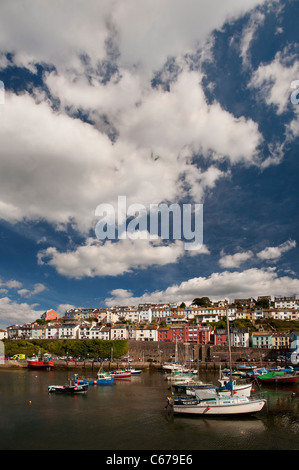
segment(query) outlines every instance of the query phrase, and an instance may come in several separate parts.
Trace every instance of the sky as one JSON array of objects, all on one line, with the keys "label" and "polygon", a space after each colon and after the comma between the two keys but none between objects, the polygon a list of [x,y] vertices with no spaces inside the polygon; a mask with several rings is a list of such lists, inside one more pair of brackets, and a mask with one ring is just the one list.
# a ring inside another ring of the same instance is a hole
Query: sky
[{"label": "sky", "polygon": [[[184,0],[94,0],[82,1],[2,0],[0,7],[0,154],[0,328],[33,321],[50,308],[62,314],[71,307],[100,307],[154,302],[191,303],[194,298],[207,296],[213,301],[266,295],[290,296],[299,294],[298,245],[298,183],[299,87],[298,2],[274,0]],[[181,209],[180,223],[198,235],[194,249],[186,249],[187,235],[176,237],[177,220],[171,225],[168,237],[153,232],[150,222],[151,208],[160,204]],[[119,206],[120,198],[126,201],[125,220]],[[191,207],[192,226],[182,210]],[[121,236],[119,224],[132,223]],[[102,238],[96,230],[101,222]],[[202,208],[202,221],[196,218]]]}]

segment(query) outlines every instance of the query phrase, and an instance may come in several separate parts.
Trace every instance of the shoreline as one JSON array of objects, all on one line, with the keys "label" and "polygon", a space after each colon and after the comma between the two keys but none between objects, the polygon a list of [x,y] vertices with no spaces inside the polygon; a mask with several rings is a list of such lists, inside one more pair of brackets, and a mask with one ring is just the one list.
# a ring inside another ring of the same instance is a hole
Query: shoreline
[{"label": "shoreline", "polygon": [[[74,361],[54,360],[54,366],[52,370],[65,370],[76,369],[80,370],[82,369],[95,370],[102,369],[108,371],[114,369],[124,369],[128,367],[128,362],[116,361],[112,362],[108,361],[100,362],[95,362],[90,360],[82,361]],[[205,371],[216,371],[222,369],[229,368],[229,364],[225,362],[203,362],[195,364],[190,368]],[[4,364],[0,364],[0,370],[11,369],[23,369],[36,370],[34,369],[28,369],[27,360],[5,360]],[[136,369],[158,371],[164,371],[161,363],[135,362],[131,362],[129,366]],[[269,362],[265,363],[252,363],[252,369],[265,367],[266,369],[278,366],[277,362]],[[235,369],[242,364],[243,365],[246,363],[232,363],[233,369]],[[284,367],[287,365],[281,362],[279,367]]]}]

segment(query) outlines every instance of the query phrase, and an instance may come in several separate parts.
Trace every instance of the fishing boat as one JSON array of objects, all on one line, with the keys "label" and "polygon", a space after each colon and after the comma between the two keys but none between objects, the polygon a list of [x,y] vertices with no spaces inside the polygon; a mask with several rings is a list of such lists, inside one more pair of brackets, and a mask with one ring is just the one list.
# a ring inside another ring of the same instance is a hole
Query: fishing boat
[{"label": "fishing boat", "polygon": [[33,357],[27,359],[27,367],[31,369],[41,369],[50,370],[54,368],[54,362],[44,358],[40,357]]},{"label": "fishing boat", "polygon": [[114,380],[113,376],[105,372],[100,370],[99,372],[98,370],[97,377],[95,378],[79,378],[77,374],[73,376],[73,378],[77,384],[100,385],[106,385],[113,384]]},{"label": "fishing boat", "polygon": [[48,386],[48,391],[49,393],[68,394],[74,395],[75,394],[83,394],[87,392],[88,388],[88,384],[76,384],[76,383],[73,385],[52,385]]},{"label": "fishing boat", "polygon": [[110,375],[116,379],[126,379],[131,378],[131,372],[123,370],[117,370],[110,372]]},{"label": "fishing boat", "polygon": [[293,373],[287,373],[283,371],[279,370],[281,371],[271,371],[266,374],[261,375],[256,377],[258,380],[263,383],[268,384],[286,384],[295,383],[297,382],[299,378],[299,374]]}]

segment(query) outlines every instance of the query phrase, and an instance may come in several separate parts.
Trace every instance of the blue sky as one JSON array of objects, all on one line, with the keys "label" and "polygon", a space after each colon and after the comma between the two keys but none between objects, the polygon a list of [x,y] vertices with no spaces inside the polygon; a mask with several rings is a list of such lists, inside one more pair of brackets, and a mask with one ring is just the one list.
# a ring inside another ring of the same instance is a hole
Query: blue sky
[{"label": "blue sky", "polygon": [[[213,300],[263,295],[282,296],[299,294],[298,251],[298,187],[299,81],[298,36],[297,20],[299,7],[296,1],[237,0],[221,1],[135,0],[107,2],[47,1],[3,1],[0,7],[0,77],[5,89],[5,99],[0,106],[1,157],[0,192],[0,327],[32,321],[50,307],[62,313],[70,306],[93,307],[158,302],[191,302],[195,297],[208,296]],[[97,205],[108,204],[117,210],[118,196],[126,196],[127,205],[141,204],[148,212],[151,204],[203,204],[203,246],[198,250],[186,251],[183,240],[151,240],[148,232],[140,239],[99,240],[95,233]]]}]

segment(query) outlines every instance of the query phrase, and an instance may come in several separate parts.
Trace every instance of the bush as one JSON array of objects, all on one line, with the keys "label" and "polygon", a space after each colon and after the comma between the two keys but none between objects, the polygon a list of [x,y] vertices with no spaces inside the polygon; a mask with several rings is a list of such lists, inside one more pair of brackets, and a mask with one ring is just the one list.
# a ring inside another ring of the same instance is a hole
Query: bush
[{"label": "bush", "polygon": [[106,358],[110,358],[112,352],[113,358],[117,359],[128,353],[128,344],[127,340],[113,340],[109,341],[105,340],[91,340],[87,339],[83,340],[70,339],[58,340],[32,340],[28,341],[22,340],[8,340],[4,340],[5,346],[5,355],[10,356],[21,353],[24,354],[28,357],[38,354],[39,350],[41,354],[48,353],[52,355],[63,356],[67,355],[75,357],[86,357],[95,358],[99,357]]}]

